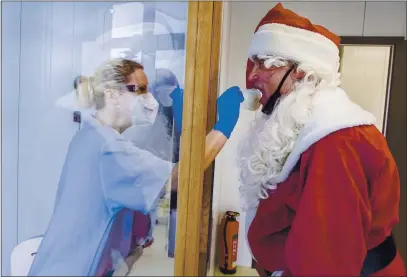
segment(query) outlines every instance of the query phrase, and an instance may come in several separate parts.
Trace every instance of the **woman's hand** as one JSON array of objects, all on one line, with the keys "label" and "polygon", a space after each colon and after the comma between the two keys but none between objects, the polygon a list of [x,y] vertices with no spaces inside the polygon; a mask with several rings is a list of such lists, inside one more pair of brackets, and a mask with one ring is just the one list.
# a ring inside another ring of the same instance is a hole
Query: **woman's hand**
[{"label": "woman's hand", "polygon": [[[228,89],[219,97],[217,101],[218,115],[218,120],[213,129],[222,132],[227,138],[229,138],[238,120],[240,113],[240,105],[244,99],[243,95],[239,87],[235,86]],[[177,132],[181,133],[182,125],[183,92],[178,86],[170,95],[173,101],[173,114],[175,122],[175,128]]]},{"label": "woman's hand", "polygon": [[[206,137],[204,164],[204,170],[206,170],[214,160],[225,144],[236,124],[240,113],[240,104],[244,99],[242,93],[238,87],[231,87],[220,96],[217,101],[219,119],[214,128]],[[176,89],[170,95],[173,100],[173,111],[176,128],[181,133],[182,121],[183,90],[179,89]],[[178,185],[178,163],[173,171],[171,185],[171,190],[176,192]]]},{"label": "woman's hand", "polygon": [[176,132],[180,134],[182,129],[182,122],[183,102],[183,90],[178,87],[174,89],[174,90],[170,95],[170,96],[173,101],[172,107],[174,120],[175,122],[175,128]]},{"label": "woman's hand", "polygon": [[219,97],[217,101],[218,115],[218,120],[214,127],[214,130],[217,130],[224,134],[228,138],[229,138],[238,120],[240,113],[240,105],[244,100],[243,95],[239,87],[235,86],[228,89]]}]

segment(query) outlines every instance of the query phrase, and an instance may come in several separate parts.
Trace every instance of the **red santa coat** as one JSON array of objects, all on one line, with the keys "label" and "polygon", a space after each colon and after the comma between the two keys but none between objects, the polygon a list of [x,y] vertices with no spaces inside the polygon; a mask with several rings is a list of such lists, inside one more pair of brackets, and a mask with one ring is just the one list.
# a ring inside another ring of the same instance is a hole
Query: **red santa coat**
[{"label": "red santa coat", "polygon": [[[367,250],[374,248],[389,236],[394,225],[398,223],[398,214],[400,183],[396,164],[390,152],[384,137],[374,125],[352,124],[348,122],[349,128],[341,128],[339,124],[308,145],[298,158],[291,161],[294,165],[275,191],[270,191],[267,199],[261,200],[248,231],[248,240],[251,251],[257,263],[259,274],[264,269],[271,272],[283,270],[283,276],[359,276]],[[396,259],[386,268],[374,275],[380,276],[404,276],[406,271],[398,253]]]}]

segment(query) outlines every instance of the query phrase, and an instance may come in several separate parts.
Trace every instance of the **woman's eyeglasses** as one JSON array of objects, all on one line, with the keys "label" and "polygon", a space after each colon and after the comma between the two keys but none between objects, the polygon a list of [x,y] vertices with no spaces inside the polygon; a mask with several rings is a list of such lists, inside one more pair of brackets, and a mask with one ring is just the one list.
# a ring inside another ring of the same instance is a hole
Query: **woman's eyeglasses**
[{"label": "woman's eyeglasses", "polygon": [[143,94],[144,93],[146,93],[147,89],[147,87],[145,86],[128,85],[126,85],[126,86],[127,90],[131,92]]}]

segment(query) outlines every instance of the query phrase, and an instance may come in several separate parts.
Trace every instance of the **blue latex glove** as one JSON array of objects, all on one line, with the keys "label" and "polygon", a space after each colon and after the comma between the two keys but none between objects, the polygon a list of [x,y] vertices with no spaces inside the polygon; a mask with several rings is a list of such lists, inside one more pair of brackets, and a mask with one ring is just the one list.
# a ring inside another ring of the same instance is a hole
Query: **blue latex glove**
[{"label": "blue latex glove", "polygon": [[243,95],[239,87],[235,86],[228,89],[218,98],[217,103],[218,116],[218,120],[214,127],[214,129],[219,131],[223,133],[229,139],[232,132],[235,127],[239,117],[240,111],[240,105],[244,100]]},{"label": "blue latex glove", "polygon": [[170,96],[173,101],[172,107],[174,120],[175,122],[175,128],[176,132],[180,134],[181,132],[182,126],[182,122],[183,102],[183,90],[178,87],[170,94]]},{"label": "blue latex glove", "polygon": [[[229,138],[236,124],[239,117],[240,111],[240,103],[242,103],[244,99],[243,95],[239,87],[235,86],[226,90],[217,100],[218,116],[218,120],[214,127],[214,129],[219,131],[223,133],[227,138]],[[183,90],[176,88],[170,95],[173,101],[173,114],[175,122],[175,127],[177,132],[181,133],[182,123],[183,94]]]}]

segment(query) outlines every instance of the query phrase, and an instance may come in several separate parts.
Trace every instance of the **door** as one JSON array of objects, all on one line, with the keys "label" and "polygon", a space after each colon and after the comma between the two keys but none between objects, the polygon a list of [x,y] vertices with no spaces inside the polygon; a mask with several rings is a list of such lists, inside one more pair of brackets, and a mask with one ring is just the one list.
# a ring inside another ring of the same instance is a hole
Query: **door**
[{"label": "door", "polygon": [[400,220],[393,230],[397,246],[405,262],[407,261],[406,236],[406,180],[406,111],[405,107],[406,99],[406,42],[403,37],[343,37],[341,48],[341,63],[342,85],[351,99],[376,116],[377,121],[376,125],[384,134],[397,164],[400,178],[400,203],[399,214]]},{"label": "door", "polygon": [[366,110],[371,112],[377,118],[376,127],[385,135],[386,129],[390,81],[393,57],[393,51],[392,46],[378,45],[341,45],[341,66],[340,70],[341,76],[341,86],[347,93],[352,100],[360,105]]},{"label": "door", "polygon": [[[17,107],[14,111],[6,108],[6,126],[11,127],[1,131],[10,138],[1,144],[3,149],[9,149],[3,157],[3,164],[13,165],[10,172],[2,182],[5,193],[1,198],[13,200],[4,202],[2,211],[14,216],[4,217],[3,223],[10,231],[5,239],[9,244],[2,248],[4,274],[9,274],[9,258],[12,248],[20,242],[45,233],[52,215],[58,183],[71,138],[83,127],[83,119],[78,114],[73,84],[76,76],[92,76],[95,68],[102,62],[114,58],[128,58],[143,64],[149,81],[149,89],[159,104],[159,115],[167,120],[165,124],[143,130],[143,136],[151,139],[154,143],[147,144],[129,131],[129,137],[136,146],[151,151],[161,158],[177,162],[182,159],[179,174],[180,181],[178,192],[170,194],[169,185],[165,187],[161,200],[151,214],[153,243],[130,266],[131,274],[136,276],[157,275],[174,275],[197,274],[201,234],[200,230],[201,218],[195,214],[201,210],[203,170],[199,161],[202,156],[207,124],[202,124],[201,119],[207,115],[208,90],[216,95],[216,85],[209,87],[213,73],[210,69],[215,63],[211,57],[213,31],[220,27],[220,20],[213,24],[214,2],[16,2],[3,8],[3,13],[9,12],[16,16],[3,18],[9,26],[20,26],[3,41],[6,50],[16,49],[14,59],[9,59],[10,67],[3,69],[2,75],[11,77],[3,83],[3,106]],[[188,109],[184,114],[184,130],[182,138],[174,132],[170,100],[160,89],[169,78],[184,89],[184,103]],[[169,134],[170,140],[160,141],[162,133]],[[190,190],[190,186],[198,189]]]}]

